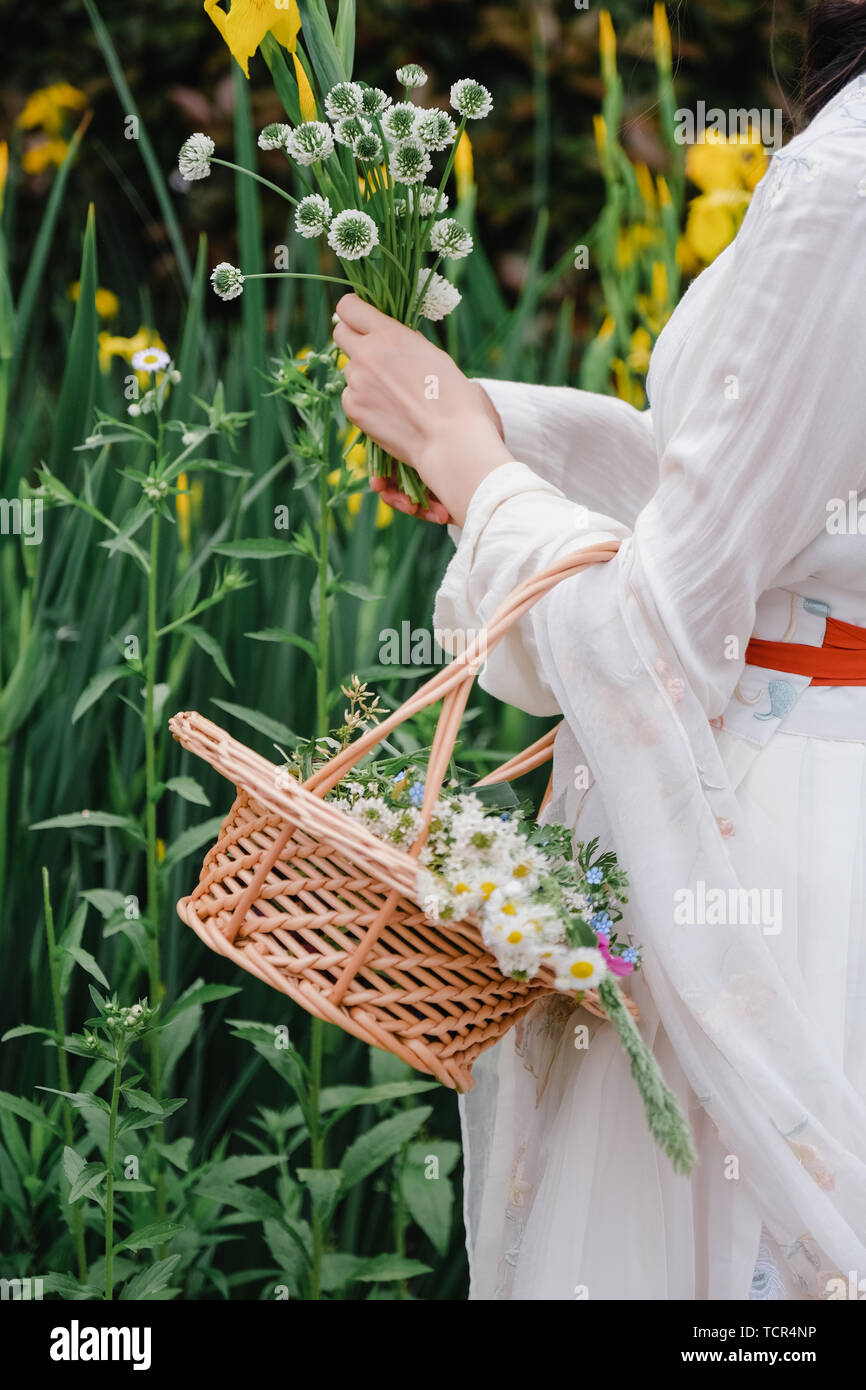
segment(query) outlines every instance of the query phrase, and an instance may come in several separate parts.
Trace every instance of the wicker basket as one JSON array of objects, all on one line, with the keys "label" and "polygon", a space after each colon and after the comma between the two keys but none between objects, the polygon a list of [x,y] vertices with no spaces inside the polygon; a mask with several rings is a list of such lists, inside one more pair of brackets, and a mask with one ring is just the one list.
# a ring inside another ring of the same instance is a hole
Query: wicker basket
[{"label": "wicker basket", "polygon": [[[324,765],[303,785],[197,713],[178,713],[169,723],[175,738],[237,785],[237,797],[205,859],[196,889],[176,905],[179,916],[213,949],[288,996],[313,1015],[340,1026],[367,1043],[391,1051],[416,1068],[463,1092],[472,1087],[471,1064],[552,988],[549,974],[524,983],[504,978],[472,918],[443,926],[428,920],[416,897],[417,861],[454,746],[462,714],[481,663],[509,627],[558,582],[616,554],[618,543],[608,542],[575,553],[517,587],[461,656],[439,671],[396,711]],[[406,852],[369,834],[324,795],[368,752],[402,722],[438,700],[443,702],[430,754],[418,839]],[[511,780],[551,758],[555,729],[484,778],[479,785]],[[603,1014],[596,997],[588,992],[583,1002]]]}]

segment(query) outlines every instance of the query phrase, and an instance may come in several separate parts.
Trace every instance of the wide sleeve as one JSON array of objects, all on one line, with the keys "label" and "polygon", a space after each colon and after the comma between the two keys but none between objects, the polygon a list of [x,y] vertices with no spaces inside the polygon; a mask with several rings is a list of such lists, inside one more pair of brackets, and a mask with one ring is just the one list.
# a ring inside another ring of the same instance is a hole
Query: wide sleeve
[{"label": "wide sleeve", "polygon": [[536,474],[588,508],[616,516],[630,527],[658,484],[658,462],[650,410],[641,411],[618,398],[562,386],[554,387],[483,378],[477,379],[493,403],[502,421],[505,441],[514,457],[526,463]]},{"label": "wide sleeve", "polygon": [[[788,180],[784,198],[762,196],[753,204],[735,245],[729,287],[715,315],[694,327],[655,389],[676,391],[675,423],[659,460],[660,480],[606,574],[564,581],[572,606],[598,585],[616,586],[625,567],[640,575],[640,600],[659,615],[687,683],[711,719],[723,711],[740,675],[760,593],[825,525],[830,501],[860,489],[866,470],[866,400],[862,369],[866,284],[860,259],[866,239],[866,199],[858,195],[855,173],[863,157],[863,132],[845,129],[826,142],[811,177]],[[595,538],[598,530],[623,537],[627,530],[565,498],[522,462],[494,469],[472,497],[462,537],[438,595],[435,624],[445,629],[478,627],[519,580]],[[555,595],[542,599],[491,655],[480,681],[486,689],[533,712],[550,712],[551,671],[538,669],[538,628],[558,612],[560,627],[547,633],[554,654],[571,640]]]}]

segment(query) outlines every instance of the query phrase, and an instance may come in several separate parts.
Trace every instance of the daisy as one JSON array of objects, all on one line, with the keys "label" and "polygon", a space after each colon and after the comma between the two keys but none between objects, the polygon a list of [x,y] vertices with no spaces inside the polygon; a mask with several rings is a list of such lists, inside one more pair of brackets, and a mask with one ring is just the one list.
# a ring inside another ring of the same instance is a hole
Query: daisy
[{"label": "daisy", "polygon": [[137,371],[151,373],[163,370],[170,364],[170,358],[168,353],[157,347],[149,347],[135,352],[131,359],[131,365]]},{"label": "daisy", "polygon": [[556,973],[554,984],[557,989],[569,992],[596,989],[607,974],[607,966],[604,958],[600,951],[591,947],[582,947],[559,954],[555,959]]}]

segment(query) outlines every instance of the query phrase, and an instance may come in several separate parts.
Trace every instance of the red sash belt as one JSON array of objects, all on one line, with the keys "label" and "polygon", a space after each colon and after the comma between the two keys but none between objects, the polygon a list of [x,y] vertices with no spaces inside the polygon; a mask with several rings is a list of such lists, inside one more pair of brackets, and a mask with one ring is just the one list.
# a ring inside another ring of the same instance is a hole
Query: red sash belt
[{"label": "red sash belt", "polygon": [[818,647],[781,641],[770,641],[753,637],[747,646],[745,658],[747,664],[811,677],[810,684],[829,686],[866,686],[866,629],[827,617],[823,646]]}]

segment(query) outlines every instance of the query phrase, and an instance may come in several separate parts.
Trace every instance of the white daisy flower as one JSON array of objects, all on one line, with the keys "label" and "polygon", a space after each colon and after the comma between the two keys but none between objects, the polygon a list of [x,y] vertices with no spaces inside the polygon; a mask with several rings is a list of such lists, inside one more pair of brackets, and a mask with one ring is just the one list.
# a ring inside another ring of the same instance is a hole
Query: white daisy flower
[{"label": "white daisy flower", "polygon": [[333,128],[334,138],[338,143],[351,147],[361,135],[370,133],[371,128],[370,123],[360,116],[352,116],[337,121]]},{"label": "white daisy flower", "polygon": [[433,165],[429,153],[421,143],[414,139],[404,139],[392,147],[389,163],[389,172],[396,181],[406,184],[421,183]]},{"label": "white daisy flower", "polygon": [[487,116],[492,108],[493,103],[491,94],[487,88],[473,79],[466,78],[456,81],[451,87],[450,102],[460,115],[472,119],[479,119]]},{"label": "white daisy flower", "polygon": [[380,164],[384,156],[384,149],[380,137],[374,131],[367,131],[357,136],[352,144],[352,150],[358,160],[364,164]]},{"label": "white daisy flower", "polygon": [[416,287],[416,295],[424,294],[419,306],[421,315],[431,321],[439,321],[451,313],[461,301],[462,295],[449,280],[435,272],[431,275],[428,269],[419,271]]},{"label": "white daisy flower", "polygon": [[181,146],[178,157],[178,168],[182,178],[188,182],[207,178],[211,172],[210,161],[214,153],[215,148],[213,140],[204,133],[198,132],[190,136]]},{"label": "white daisy flower", "polygon": [[455,219],[449,218],[434,223],[430,231],[430,247],[437,255],[451,259],[461,259],[469,255],[473,248],[473,238],[467,229]]},{"label": "white daisy flower", "polygon": [[301,166],[307,166],[329,157],[334,150],[334,139],[331,127],[324,122],[315,121],[304,123],[294,128],[286,138],[285,145],[288,154]]},{"label": "white daisy flower", "polygon": [[383,116],[382,124],[386,134],[392,141],[401,141],[409,138],[414,135],[420,109],[410,102],[403,102],[392,105]]},{"label": "white daisy flower", "polygon": [[332,210],[328,199],[321,195],[313,193],[307,195],[300,200],[295,211],[295,226],[300,235],[308,239],[321,235],[326,229],[332,218]]},{"label": "white daisy flower", "polygon": [[334,121],[359,114],[362,110],[363,104],[363,90],[358,83],[344,81],[336,84],[325,97],[325,110],[330,120]]},{"label": "white daisy flower", "polygon": [[167,367],[171,360],[168,353],[157,347],[150,347],[136,351],[131,358],[131,364],[134,370],[149,373],[160,371]]},{"label": "white daisy flower", "polygon": [[362,87],[361,114],[365,116],[372,116],[381,115],[391,104],[392,98],[379,87]]},{"label": "white daisy flower", "polygon": [[379,239],[378,230],[374,220],[366,212],[346,209],[337,214],[333,219],[328,230],[328,243],[340,258],[347,260],[355,260],[367,256],[378,243]]},{"label": "white daisy flower", "polygon": [[411,63],[402,66],[396,70],[396,76],[401,85],[409,89],[419,88],[427,83],[428,75],[420,65],[415,63]]},{"label": "white daisy flower", "polygon": [[445,112],[438,109],[430,109],[418,115],[415,134],[431,151],[442,151],[455,141],[456,135],[456,125],[452,118]]},{"label": "white daisy flower", "polygon": [[284,148],[287,140],[293,129],[289,124],[274,122],[263,128],[258,137],[257,142],[259,148],[266,151]]},{"label": "white daisy flower", "polygon": [[[425,186],[417,191],[420,214],[425,218],[436,213],[441,213],[447,210],[449,203],[448,195],[444,191],[440,193],[437,189],[429,186]],[[414,197],[417,190],[413,190]]]},{"label": "white daisy flower", "polygon": [[227,262],[221,262],[214,269],[210,278],[215,292],[223,301],[228,301],[240,296],[245,278],[240,269]]},{"label": "white daisy flower", "polygon": [[556,970],[554,985],[557,989],[570,992],[592,989],[596,989],[607,974],[607,965],[600,951],[591,947],[583,947],[556,953],[553,959]]}]

